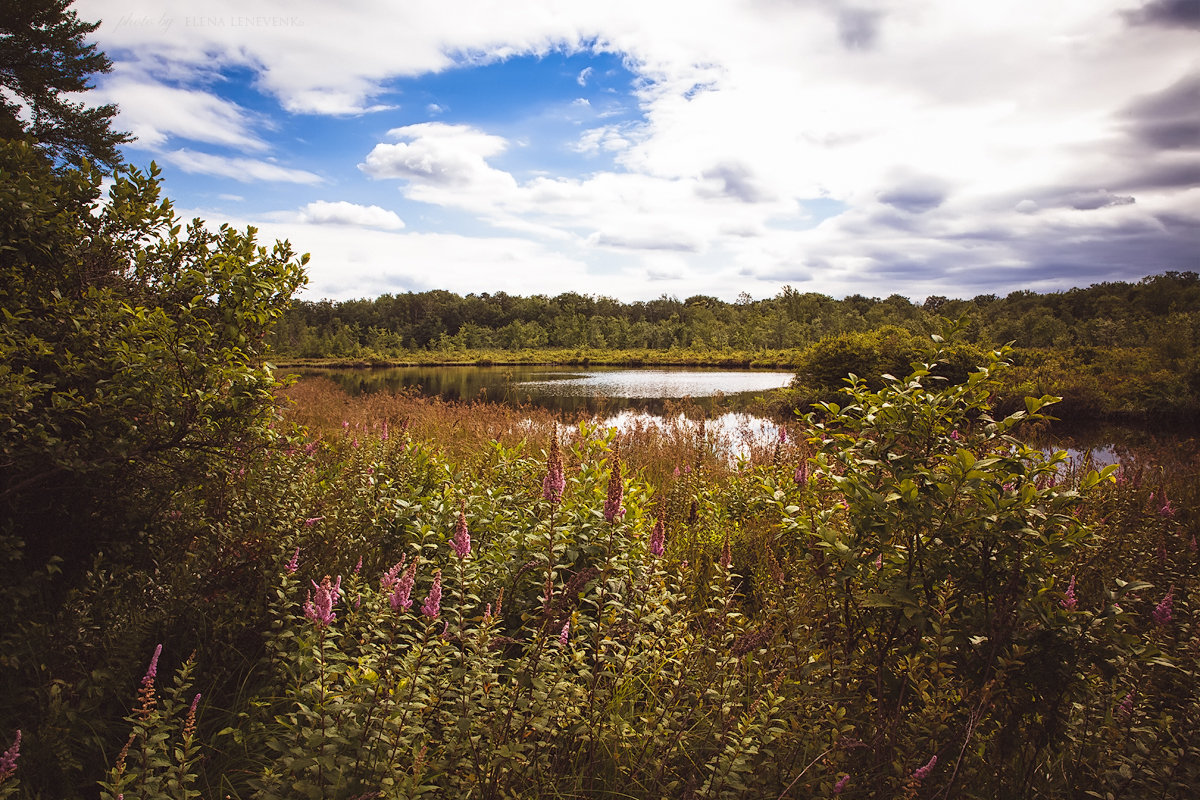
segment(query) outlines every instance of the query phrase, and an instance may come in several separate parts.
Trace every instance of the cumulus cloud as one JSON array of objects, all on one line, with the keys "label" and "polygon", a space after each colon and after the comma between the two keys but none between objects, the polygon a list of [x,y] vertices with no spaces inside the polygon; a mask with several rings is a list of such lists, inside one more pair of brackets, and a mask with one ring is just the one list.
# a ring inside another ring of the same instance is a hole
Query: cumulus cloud
[{"label": "cumulus cloud", "polygon": [[118,127],[129,130],[136,138],[138,146],[154,148],[167,144],[168,137],[175,136],[195,141],[232,147],[240,150],[260,152],[268,148],[267,143],[253,131],[256,122],[245,109],[208,91],[173,87],[145,78],[117,76],[95,92],[97,101],[119,103]]},{"label": "cumulus cloud", "polygon": [[185,172],[203,174],[228,178],[245,183],[259,181],[310,184],[320,183],[324,180],[320,176],[308,171],[288,168],[264,161],[252,159],[226,157],[184,149],[180,149],[163,154],[164,159]]},{"label": "cumulus cloud", "polygon": [[[1136,277],[1200,249],[1194,218],[1200,181],[1195,47],[1188,1],[1154,0],[1127,14],[1134,0],[1050,4],[1037,0],[988,5],[936,0],[915,4],[896,0],[715,2],[701,14],[683,2],[570,4],[549,15],[536,3],[488,7],[452,0],[433,4],[359,0],[337,8],[319,0],[294,0],[278,24],[232,25],[245,6],[233,0],[169,0],[156,9],[171,25],[119,24],[129,6],[116,0],[78,0],[81,18],[106,20],[97,41],[121,63],[177,65],[174,82],[196,96],[162,93],[163,117],[137,110],[154,104],[134,98],[128,119],[143,119],[148,142],[186,136],[259,155],[258,159],[227,159],[176,148],[170,160],[183,168],[232,179],[314,183],[322,177],[271,162],[276,133],[237,103],[221,97],[223,75],[250,73],[251,87],[291,113],[341,116],[393,108],[395,80],[469,68],[523,55],[617,53],[636,77],[626,104],[633,118],[568,134],[574,139],[542,150],[517,146],[531,122],[516,111],[502,123],[463,117],[408,94],[392,125],[413,121],[412,111],[443,115],[443,121],[403,125],[347,160],[321,166],[344,198],[354,178],[396,182],[405,202],[429,204],[469,219],[478,239],[548,268],[570,264],[576,281],[600,274],[640,297],[648,272],[680,281],[687,292],[773,294],[779,276],[814,291],[942,294],[991,281],[990,292],[1023,285],[1057,288],[1091,275]],[[363,247],[391,248],[400,236],[419,254],[434,241],[408,232],[421,218],[405,206],[406,231],[371,230],[352,251],[390,275],[401,275]],[[435,240],[454,264],[484,260],[466,235]],[[343,228],[315,216],[300,224],[304,233],[325,237]],[[564,81],[594,88],[600,75],[575,63]],[[474,271],[476,292],[500,280],[494,269]],[[116,74],[109,79],[117,103],[128,88]],[[806,210],[814,199],[830,203],[828,211]],[[330,247],[332,262],[350,262]]]},{"label": "cumulus cloud", "polygon": [[384,209],[376,205],[365,206],[344,201],[316,201],[306,205],[298,212],[298,220],[305,223],[345,225],[376,228],[387,230],[396,230],[405,227],[403,221],[395,212]]}]

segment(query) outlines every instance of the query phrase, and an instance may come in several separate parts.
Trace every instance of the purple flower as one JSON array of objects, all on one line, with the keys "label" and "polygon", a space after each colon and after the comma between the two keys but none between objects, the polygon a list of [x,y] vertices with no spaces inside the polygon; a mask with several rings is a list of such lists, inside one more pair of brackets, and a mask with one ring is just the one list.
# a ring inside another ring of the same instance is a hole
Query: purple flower
[{"label": "purple flower", "polygon": [[362,569],[363,561],[361,555],[357,561],[355,566],[353,570],[353,574],[358,575]]},{"label": "purple flower", "polygon": [[623,489],[619,448],[613,454],[606,500],[603,512],[606,521],[613,523],[618,517],[625,515],[625,509],[622,505]]},{"label": "purple flower", "polygon": [[1173,587],[1171,587],[1167,593],[1158,604],[1152,614],[1152,619],[1155,624],[1159,626],[1163,626],[1171,622],[1173,609]]},{"label": "purple flower", "polygon": [[957,441],[961,440],[961,435],[958,430],[952,430],[949,435],[952,440]]},{"label": "purple flower", "polygon": [[661,515],[656,521],[652,529],[649,541],[649,548],[652,555],[656,557],[661,557],[665,551],[665,526]]},{"label": "purple flower", "polygon": [[294,574],[298,568],[298,560],[300,552],[299,546],[297,546],[291,558],[284,567],[287,574]]},{"label": "purple flower", "polygon": [[421,613],[425,616],[431,619],[435,619],[440,613],[440,608],[442,592],[441,577],[441,571],[440,569],[435,572],[434,582],[427,597],[422,606]]},{"label": "purple flower", "polygon": [[802,485],[807,483],[809,474],[809,467],[807,461],[802,461],[795,470],[794,479],[797,485]]},{"label": "purple flower", "polygon": [[22,732],[18,729],[15,734],[15,739],[8,749],[0,757],[0,783],[15,773],[18,759],[20,754],[20,745],[22,737]]},{"label": "purple flower", "polygon": [[[411,593],[414,586],[416,573],[419,557],[415,557],[405,572],[398,580],[394,580],[390,585],[392,591],[388,601],[392,609],[398,612],[402,610],[407,611],[412,605]],[[403,560],[394,569],[403,564]],[[388,574],[392,574],[390,569]]]},{"label": "purple flower", "polygon": [[451,547],[460,559],[465,559],[471,550],[471,541],[465,516],[465,501],[463,501],[458,515],[455,529],[455,533],[451,541]]},{"label": "purple flower", "polygon": [[921,782],[929,775],[936,764],[938,759],[936,755],[933,755],[927,763],[913,772],[911,777],[914,782]]},{"label": "purple flower", "polygon": [[1118,707],[1118,714],[1123,718],[1127,718],[1132,714],[1134,705],[1133,700],[1133,693],[1131,690],[1122,700]]},{"label": "purple flower", "polygon": [[570,626],[570,621],[568,620],[563,626],[558,638],[561,645],[566,646],[569,640]]},{"label": "purple flower", "polygon": [[1060,601],[1060,605],[1065,609],[1073,612],[1077,606],[1077,599],[1075,591],[1076,581],[1075,576],[1073,575],[1064,593],[1064,598]]},{"label": "purple flower", "polygon": [[778,443],[783,444],[787,442],[787,429],[780,426],[778,434]]},{"label": "purple flower", "polygon": [[162,649],[162,644],[157,645],[142,681],[143,687],[148,686],[153,683],[156,677],[158,663]]},{"label": "purple flower", "polygon": [[840,795],[844,790],[849,782],[850,778],[850,774],[845,774],[836,782],[833,788],[833,795]]},{"label": "purple flower", "polygon": [[339,575],[335,583],[331,583],[331,578],[327,574],[320,585],[311,582],[316,592],[315,596],[310,595],[303,608],[305,616],[319,627],[331,624],[336,618],[333,608],[340,594],[341,575]]},{"label": "purple flower", "polygon": [[881,551],[875,560],[874,565],[877,571],[882,569],[883,563],[883,555]]},{"label": "purple flower", "polygon": [[406,560],[406,556],[402,556],[401,560],[386,571],[380,579],[380,586],[382,591],[390,593],[395,587],[399,580],[399,577],[404,567]]},{"label": "purple flower", "polygon": [[1159,510],[1159,515],[1166,517],[1173,517],[1175,513],[1175,509],[1164,491],[1163,496],[1162,503]]},{"label": "purple flower", "polygon": [[306,518],[304,521],[304,525],[307,527],[311,527],[318,523],[326,518],[323,516],[316,516],[314,517]]},{"label": "purple flower", "polygon": [[565,487],[565,477],[558,442],[557,425],[552,438],[548,456],[547,473],[543,482],[543,498],[555,505],[561,501]]}]

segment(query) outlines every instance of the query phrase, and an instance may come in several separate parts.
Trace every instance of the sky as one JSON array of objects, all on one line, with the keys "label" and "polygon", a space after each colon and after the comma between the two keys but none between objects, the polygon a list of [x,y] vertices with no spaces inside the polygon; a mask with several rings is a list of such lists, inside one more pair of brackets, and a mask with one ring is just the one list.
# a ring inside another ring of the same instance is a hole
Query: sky
[{"label": "sky", "polygon": [[830,295],[969,297],[1025,289],[1044,292],[1200,267],[1200,0],[605,0],[286,0],[142,0],[77,0],[80,18],[103,21],[93,38],[115,63],[86,99],[120,105],[117,127],[138,137],[123,153],[132,166],[159,165],[181,218],[257,227],[263,240],[285,239],[312,256],[304,299],[350,299],[432,289],[550,296],[569,291],[635,301],[667,296],[773,297],[785,286]]}]

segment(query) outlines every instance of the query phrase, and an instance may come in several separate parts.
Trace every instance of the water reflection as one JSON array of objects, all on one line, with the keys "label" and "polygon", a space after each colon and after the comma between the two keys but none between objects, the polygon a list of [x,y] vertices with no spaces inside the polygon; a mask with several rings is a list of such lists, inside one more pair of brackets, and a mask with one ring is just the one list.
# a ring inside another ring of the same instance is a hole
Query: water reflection
[{"label": "water reflection", "polygon": [[485,400],[519,406],[533,405],[571,414],[580,413],[606,415],[628,410],[660,415],[671,411],[683,397],[699,410],[708,413],[720,408],[744,408],[765,392],[788,385],[794,374],[787,372],[682,368],[635,369],[610,367],[570,368],[543,366],[418,366],[368,369],[328,369],[300,371],[302,376],[320,375],[335,381],[350,394],[410,390],[452,401]]}]

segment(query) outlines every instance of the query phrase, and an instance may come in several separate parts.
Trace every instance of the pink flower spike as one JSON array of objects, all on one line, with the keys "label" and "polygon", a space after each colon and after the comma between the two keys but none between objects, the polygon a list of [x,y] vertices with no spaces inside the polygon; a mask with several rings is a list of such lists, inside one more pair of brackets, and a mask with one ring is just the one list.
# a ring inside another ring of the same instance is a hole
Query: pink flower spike
[{"label": "pink flower spike", "polygon": [[833,791],[834,795],[840,795],[845,789],[849,782],[850,778],[850,774],[845,774],[834,784]]},{"label": "pink flower spike", "polygon": [[783,444],[787,442],[787,429],[780,426],[778,434],[778,443]]},{"label": "pink flower spike", "polygon": [[568,620],[563,626],[563,627],[558,638],[561,645],[566,646],[569,640],[570,626],[570,621]]},{"label": "pink flower spike", "polygon": [[156,678],[158,662],[162,651],[162,645],[158,644],[154,652],[146,673],[142,681],[142,685],[146,686],[152,683]]},{"label": "pink flower spike", "polygon": [[933,755],[927,763],[922,767],[917,769],[912,775],[912,779],[916,782],[923,781],[932,771],[938,760],[936,755]]},{"label": "pink flower spike", "polygon": [[1155,624],[1159,626],[1163,626],[1171,622],[1173,614],[1173,587],[1171,587],[1152,613],[1152,619]]},{"label": "pink flower spike", "polygon": [[451,546],[458,558],[464,559],[471,553],[471,540],[465,516],[465,501],[462,501],[456,524],[454,537],[451,540]]},{"label": "pink flower spike", "polygon": [[304,521],[304,525],[307,527],[312,527],[317,523],[324,520],[326,518],[323,516],[317,516],[313,517],[307,518]]},{"label": "pink flower spike", "polygon": [[0,757],[0,783],[15,773],[20,753],[20,746],[22,737],[22,733],[19,728],[15,734],[14,741],[9,747]]},{"label": "pink flower spike", "polygon": [[550,450],[548,455],[547,472],[543,482],[543,498],[554,504],[561,502],[565,486],[565,478],[558,441],[557,424],[551,440]]},{"label": "pink flower spike", "polygon": [[606,500],[604,505],[603,514],[607,522],[613,523],[626,512],[622,504],[623,488],[619,447],[613,453]]},{"label": "pink flower spike", "polygon": [[1064,593],[1064,597],[1060,604],[1064,609],[1071,611],[1076,610],[1077,604],[1077,599],[1075,591],[1076,581],[1075,576],[1073,575]]},{"label": "pink flower spike", "polygon": [[427,597],[422,606],[421,613],[425,616],[431,619],[435,619],[439,614],[442,594],[441,575],[440,569],[435,572],[434,582]]},{"label": "pink flower spike", "polygon": [[411,593],[414,587],[416,573],[419,557],[415,557],[405,572],[392,586],[392,592],[389,598],[389,603],[394,611],[399,612],[408,610],[412,605]]},{"label": "pink flower spike", "polygon": [[360,556],[357,561],[352,574],[358,575],[361,571],[363,563],[362,557]]},{"label": "pink flower spike", "polygon": [[399,580],[399,577],[404,567],[407,558],[405,554],[401,560],[386,571],[380,579],[380,586],[382,591],[389,592],[393,591]]},{"label": "pink flower spike", "polygon": [[662,557],[665,551],[665,526],[662,518],[660,516],[656,521],[652,529],[649,541],[649,548],[652,555],[656,557]]},{"label": "pink flower spike", "polygon": [[333,608],[340,594],[341,576],[338,576],[336,583],[331,583],[330,577],[326,575],[320,585],[312,582],[316,595],[310,595],[303,607],[304,613],[307,618],[320,628],[326,626],[337,620]]},{"label": "pink flower spike", "polygon": [[297,546],[291,558],[285,566],[285,570],[289,575],[295,573],[298,569],[298,560],[300,552],[299,546]]}]

